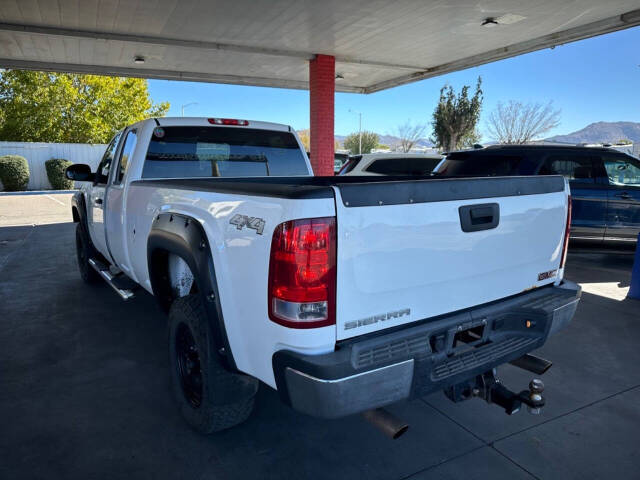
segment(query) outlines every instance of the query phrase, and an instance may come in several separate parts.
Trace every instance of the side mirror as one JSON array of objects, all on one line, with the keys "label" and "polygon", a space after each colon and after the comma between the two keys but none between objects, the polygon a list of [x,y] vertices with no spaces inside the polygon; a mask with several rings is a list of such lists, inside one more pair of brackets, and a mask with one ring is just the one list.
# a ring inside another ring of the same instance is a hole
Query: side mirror
[{"label": "side mirror", "polygon": [[90,166],[85,164],[73,164],[66,168],[65,173],[65,177],[68,179],[78,181],[89,181],[93,183],[95,176],[91,171]]}]

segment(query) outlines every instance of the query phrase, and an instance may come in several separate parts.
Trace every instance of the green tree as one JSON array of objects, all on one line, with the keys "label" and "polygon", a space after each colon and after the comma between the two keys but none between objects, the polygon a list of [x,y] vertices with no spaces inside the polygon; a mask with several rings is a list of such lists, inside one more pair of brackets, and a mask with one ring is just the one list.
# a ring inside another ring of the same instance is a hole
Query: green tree
[{"label": "green tree", "polygon": [[347,136],[343,142],[344,148],[348,150],[353,154],[360,154],[371,153],[372,150],[377,147],[379,140],[378,134],[368,131],[362,131],[362,151],[360,151],[360,134],[358,131]]},{"label": "green tree", "polygon": [[482,138],[482,134],[476,128],[461,138],[459,145],[462,148],[473,148],[474,145],[481,143]]},{"label": "green tree", "polygon": [[143,79],[14,70],[3,70],[0,74],[0,141],[31,141],[73,143],[106,143],[119,129],[148,117],[165,115],[169,108],[168,102],[154,104],[149,96],[147,81]]},{"label": "green tree", "polygon": [[298,137],[299,135],[300,140],[307,152],[310,152],[310,129],[307,129],[303,130],[297,131]]},{"label": "green tree", "polygon": [[452,151],[461,147],[464,140],[473,136],[479,119],[483,98],[483,93],[481,87],[481,78],[478,77],[475,94],[469,99],[469,86],[465,85],[457,96],[450,84],[441,88],[439,102],[434,112],[432,121],[433,133],[432,141],[439,147],[447,151]]}]

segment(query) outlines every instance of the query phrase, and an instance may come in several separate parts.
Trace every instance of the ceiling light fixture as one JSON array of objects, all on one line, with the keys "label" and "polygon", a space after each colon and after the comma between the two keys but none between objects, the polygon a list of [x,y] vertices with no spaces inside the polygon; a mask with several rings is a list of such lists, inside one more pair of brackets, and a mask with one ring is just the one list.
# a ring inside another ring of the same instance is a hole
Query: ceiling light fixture
[{"label": "ceiling light fixture", "polygon": [[491,28],[497,26],[498,24],[497,20],[493,17],[489,17],[484,19],[481,25],[484,27]]},{"label": "ceiling light fixture", "polygon": [[145,58],[142,56],[135,56],[133,61],[134,61],[135,64],[144,64],[145,62]]}]

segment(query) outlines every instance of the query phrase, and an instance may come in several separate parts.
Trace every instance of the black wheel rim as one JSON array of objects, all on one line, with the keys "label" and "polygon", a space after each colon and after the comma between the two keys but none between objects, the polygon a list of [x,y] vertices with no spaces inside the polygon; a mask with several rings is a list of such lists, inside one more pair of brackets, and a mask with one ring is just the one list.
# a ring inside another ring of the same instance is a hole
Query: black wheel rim
[{"label": "black wheel rim", "polygon": [[202,399],[202,375],[199,354],[190,328],[185,323],[180,323],[177,328],[175,338],[175,344],[178,375],[180,379],[182,389],[185,397],[193,407],[197,408],[201,405]]}]

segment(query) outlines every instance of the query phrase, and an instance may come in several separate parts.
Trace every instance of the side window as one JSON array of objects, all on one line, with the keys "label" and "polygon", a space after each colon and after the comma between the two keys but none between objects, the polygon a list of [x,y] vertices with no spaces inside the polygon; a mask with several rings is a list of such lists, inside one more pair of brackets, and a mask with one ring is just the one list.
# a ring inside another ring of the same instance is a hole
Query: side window
[{"label": "side window", "polygon": [[566,154],[559,154],[555,155],[549,155],[540,171],[541,174],[562,175],[572,181],[582,183],[595,183],[594,163],[591,157],[585,156]]},{"label": "side window", "polygon": [[395,161],[399,164],[401,163],[401,159],[392,160],[388,159],[380,159],[382,160],[377,160],[372,163],[364,170],[368,172],[381,174],[388,175],[393,171],[393,162]]},{"label": "side window", "polygon": [[488,149],[476,153],[472,151],[468,152],[455,152],[448,156],[439,169],[439,174],[444,175],[489,176],[503,176],[526,175],[532,174],[532,167],[528,161],[522,155],[500,155]]},{"label": "side window", "polygon": [[97,171],[98,175],[97,183],[106,183],[107,181],[115,153],[121,134],[119,131],[114,137],[107,147],[107,148],[98,167]]},{"label": "side window", "polygon": [[625,186],[629,185],[640,186],[640,163],[634,159],[617,156],[604,156],[603,159],[604,165],[609,181],[610,185],[618,185]]},{"label": "side window", "polygon": [[116,184],[120,184],[122,181],[128,169],[129,163],[136,145],[137,141],[137,130],[132,130],[127,133],[125,138],[123,147],[121,151],[120,159],[119,164],[119,169],[113,183]]}]

